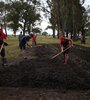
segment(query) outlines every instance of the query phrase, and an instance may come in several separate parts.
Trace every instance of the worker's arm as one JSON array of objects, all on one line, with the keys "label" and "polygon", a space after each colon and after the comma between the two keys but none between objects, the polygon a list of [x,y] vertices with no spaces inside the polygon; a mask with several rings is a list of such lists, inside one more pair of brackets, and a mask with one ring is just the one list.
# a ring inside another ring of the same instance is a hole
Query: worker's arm
[{"label": "worker's arm", "polygon": [[61,52],[63,52],[63,46],[61,42],[60,45]]},{"label": "worker's arm", "polygon": [[65,38],[69,41],[69,45],[66,47],[73,46],[73,42],[72,39],[68,38]]},{"label": "worker's arm", "polygon": [[27,40],[26,45],[29,46],[30,46]]},{"label": "worker's arm", "polygon": [[26,44],[27,46],[31,46],[27,43]]},{"label": "worker's arm", "polygon": [[8,42],[7,44],[6,39],[4,39],[3,42],[5,46],[8,46]]},{"label": "worker's arm", "polygon": [[73,42],[72,39],[69,39],[69,45],[72,46],[73,46]]}]

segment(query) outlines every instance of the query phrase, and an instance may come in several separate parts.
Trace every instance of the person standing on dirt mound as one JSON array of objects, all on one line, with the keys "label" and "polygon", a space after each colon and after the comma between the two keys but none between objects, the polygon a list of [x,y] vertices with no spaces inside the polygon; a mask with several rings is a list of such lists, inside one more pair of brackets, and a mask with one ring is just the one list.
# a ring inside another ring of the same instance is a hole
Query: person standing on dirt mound
[{"label": "person standing on dirt mound", "polygon": [[63,52],[64,58],[64,62],[62,63],[67,64],[69,56],[68,55],[70,49],[73,45],[72,40],[68,38],[67,39],[64,35],[60,35],[60,42],[61,52]]},{"label": "person standing on dirt mound", "polygon": [[6,43],[6,35],[3,31],[2,26],[1,24],[0,33],[0,52],[2,63],[3,66],[7,65],[7,61],[5,55],[6,57],[5,52],[5,46],[9,45]]}]

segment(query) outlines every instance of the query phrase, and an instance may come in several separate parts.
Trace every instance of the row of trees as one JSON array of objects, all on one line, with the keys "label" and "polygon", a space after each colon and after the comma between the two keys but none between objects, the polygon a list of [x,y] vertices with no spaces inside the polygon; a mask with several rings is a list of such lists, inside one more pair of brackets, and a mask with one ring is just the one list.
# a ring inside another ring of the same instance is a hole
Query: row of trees
[{"label": "row of trees", "polygon": [[23,31],[24,36],[26,31],[27,32],[30,34],[31,31],[39,32],[42,31],[38,28],[35,28],[35,26],[41,22],[41,18],[40,13],[41,10],[49,16],[49,21],[51,25],[49,28],[52,28],[53,32],[53,36],[55,39],[55,32],[57,29],[57,37],[59,38],[60,33],[66,34],[67,38],[69,33],[71,34],[71,38],[75,39],[77,38],[77,34],[79,35],[80,31],[82,34],[82,43],[85,43],[85,34],[86,26],[89,26],[87,15],[85,8],[82,6],[85,0],[82,0],[82,3],[81,0],[46,0],[47,5],[47,7],[45,3],[45,8],[42,2],[41,4],[41,1],[43,2],[43,0],[4,0],[6,1],[0,2],[0,13],[2,17],[3,15],[3,23],[5,27],[5,31],[7,26],[8,27],[13,30],[13,31],[16,36],[16,33],[20,27]]},{"label": "row of trees", "polygon": [[39,28],[35,28],[36,25],[39,24],[40,20],[40,15],[39,10],[40,2],[37,0],[4,0],[6,1],[1,1],[0,4],[0,14],[2,18],[2,24],[4,24],[6,30],[6,26],[7,27],[13,30],[13,31],[16,36],[16,31],[17,33],[18,29],[22,29],[23,31],[24,36],[26,31],[27,32],[30,34],[31,31],[39,32],[40,30]]},{"label": "row of trees", "polygon": [[57,37],[59,38],[60,33],[66,34],[64,33],[66,33],[67,38],[69,33],[71,34],[71,38],[76,39],[77,37],[77,33],[78,35],[81,31],[82,39],[82,41],[80,42],[85,43],[85,32],[86,26],[88,22],[87,15],[85,8],[82,6],[85,1],[86,0],[82,0],[82,3],[81,0],[47,0],[48,8],[49,6],[50,11],[46,10],[46,12],[47,12],[52,16],[49,19],[50,24],[51,22],[51,26],[49,26],[49,28],[51,27],[53,31],[53,37],[55,37],[55,30],[57,30]]}]

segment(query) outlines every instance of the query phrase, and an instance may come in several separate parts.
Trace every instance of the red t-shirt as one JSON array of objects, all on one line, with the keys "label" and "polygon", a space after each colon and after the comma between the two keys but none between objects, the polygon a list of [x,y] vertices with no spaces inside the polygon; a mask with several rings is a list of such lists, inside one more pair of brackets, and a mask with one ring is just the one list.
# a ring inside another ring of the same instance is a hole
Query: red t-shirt
[{"label": "red t-shirt", "polygon": [[5,33],[2,32],[0,36],[0,49],[1,47],[1,46],[6,39],[6,37]]},{"label": "red t-shirt", "polygon": [[0,38],[4,41],[6,38],[6,34],[4,33],[2,27],[0,30]]},{"label": "red t-shirt", "polygon": [[3,41],[4,40],[6,39],[6,35],[3,31],[0,37]]},{"label": "red t-shirt", "polygon": [[32,40],[36,40],[36,37],[37,36],[33,35]]},{"label": "red t-shirt", "polygon": [[66,38],[62,35],[61,34],[59,38],[60,40],[60,44],[62,47],[62,43],[64,40]]}]

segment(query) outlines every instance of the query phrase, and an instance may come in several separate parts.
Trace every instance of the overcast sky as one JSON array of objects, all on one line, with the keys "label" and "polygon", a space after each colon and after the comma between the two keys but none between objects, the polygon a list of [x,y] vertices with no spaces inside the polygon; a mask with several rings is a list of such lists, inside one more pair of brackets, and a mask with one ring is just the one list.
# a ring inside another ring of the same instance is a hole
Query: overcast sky
[{"label": "overcast sky", "polygon": [[89,8],[90,10],[90,0],[86,0],[83,6],[87,9]]},{"label": "overcast sky", "polygon": [[89,4],[90,7],[90,0],[86,0],[84,4],[86,8]]}]

